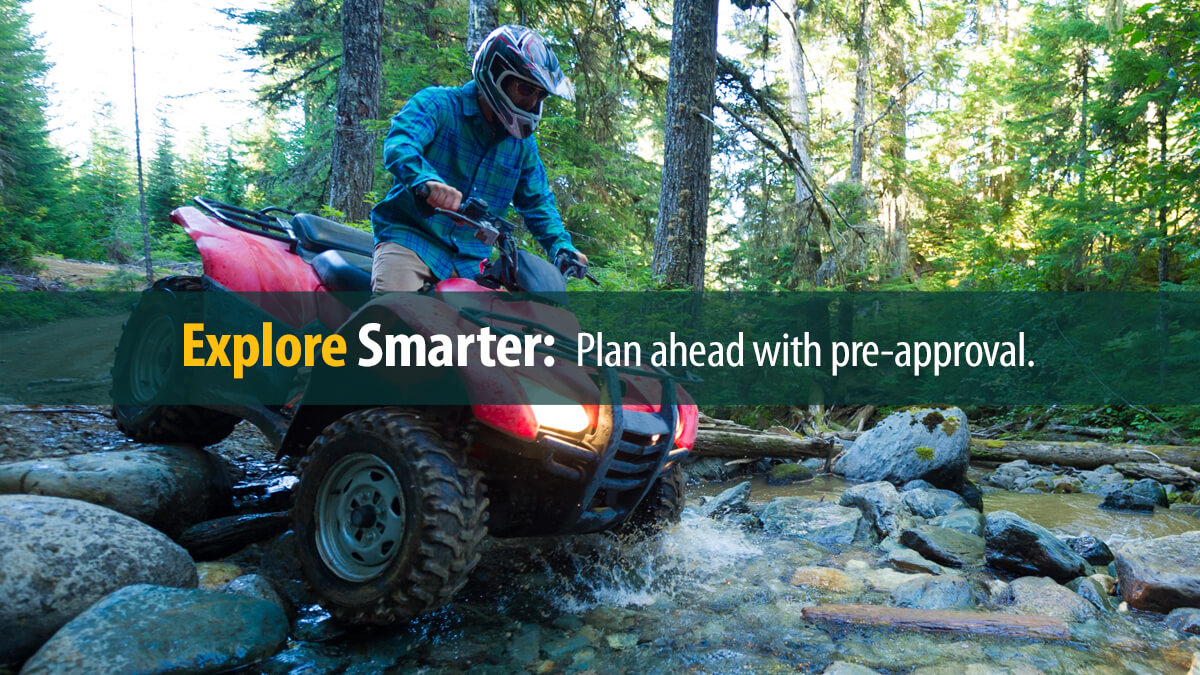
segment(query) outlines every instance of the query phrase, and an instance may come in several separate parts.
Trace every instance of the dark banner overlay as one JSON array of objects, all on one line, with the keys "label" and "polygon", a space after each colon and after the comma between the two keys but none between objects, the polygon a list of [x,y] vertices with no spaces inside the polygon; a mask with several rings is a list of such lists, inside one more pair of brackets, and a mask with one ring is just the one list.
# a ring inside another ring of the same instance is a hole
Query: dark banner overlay
[{"label": "dark banner overlay", "polygon": [[375,298],[343,294],[236,294],[219,291],[169,293],[161,290],[138,294],[67,292],[0,293],[0,402],[17,404],[274,405],[299,402],[341,405],[376,405],[661,402],[663,382],[674,382],[701,405],[906,404],[1200,404],[1200,293],[1089,293],[580,293],[554,298],[524,297],[506,293],[398,294]]}]

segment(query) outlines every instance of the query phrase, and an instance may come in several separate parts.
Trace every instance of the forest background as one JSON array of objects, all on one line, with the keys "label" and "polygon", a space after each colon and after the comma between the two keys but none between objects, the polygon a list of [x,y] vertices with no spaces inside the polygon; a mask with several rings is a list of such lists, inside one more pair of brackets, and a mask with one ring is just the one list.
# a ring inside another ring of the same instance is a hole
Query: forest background
[{"label": "forest background", "polygon": [[[1200,287],[1200,3],[1195,0],[739,0],[674,0],[628,4],[618,0],[276,0],[268,10],[225,10],[226,21],[251,26],[258,37],[243,50],[258,61],[258,119],[242,128],[211,130],[183,144],[174,139],[170,118],[142,119],[145,227],[142,222],[137,153],[104,102],[76,116],[94,120],[86,153],[74,157],[55,144],[47,128],[47,64],[21,0],[0,0],[0,262],[20,271],[36,254],[149,265],[196,259],[190,241],[167,215],[197,194],[247,206],[275,205],[327,215],[365,228],[368,209],[391,186],[378,149],[391,116],[421,87],[465,83],[475,43],[495,23],[527,24],[548,38],[576,87],[575,102],[550,99],[537,138],[566,226],[607,290],[686,288],[717,290],[1188,290]],[[1193,410],[1184,425],[1200,427]]]}]

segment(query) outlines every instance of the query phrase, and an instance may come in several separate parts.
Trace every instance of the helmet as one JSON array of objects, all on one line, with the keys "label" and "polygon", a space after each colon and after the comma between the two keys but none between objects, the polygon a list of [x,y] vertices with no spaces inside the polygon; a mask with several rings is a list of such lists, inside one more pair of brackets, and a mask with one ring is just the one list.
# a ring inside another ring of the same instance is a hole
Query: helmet
[{"label": "helmet", "polygon": [[474,58],[472,74],[480,91],[502,125],[512,136],[523,139],[532,134],[540,121],[542,104],[539,100],[534,111],[524,110],[512,102],[501,86],[508,77],[515,77],[542,88],[548,93],[574,101],[574,88],[560,68],[557,58],[537,33],[523,26],[506,25],[495,29],[484,40]]}]

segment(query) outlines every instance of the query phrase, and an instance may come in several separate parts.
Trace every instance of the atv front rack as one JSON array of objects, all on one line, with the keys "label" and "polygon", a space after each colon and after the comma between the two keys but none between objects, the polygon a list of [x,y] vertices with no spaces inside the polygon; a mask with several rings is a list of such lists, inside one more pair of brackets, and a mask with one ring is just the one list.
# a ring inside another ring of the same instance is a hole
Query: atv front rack
[{"label": "atv front rack", "polygon": [[[578,486],[575,498],[565,501],[572,505],[560,533],[589,533],[611,528],[628,518],[645,498],[668,463],[683,460],[689,450],[674,448],[675,432],[680,413],[677,405],[676,384],[681,383],[700,383],[701,379],[689,372],[679,375],[652,364],[648,369],[619,366],[588,365],[599,374],[600,401],[603,406],[602,421],[609,423],[610,430],[603,447],[588,448],[571,439],[545,434],[538,439],[547,451],[542,458],[544,469]],[[500,321],[543,332],[554,337],[554,347],[536,346],[536,351],[576,363],[580,352],[577,340],[537,322],[472,308],[460,308],[458,313],[470,322],[503,335],[521,334],[492,324],[488,320]],[[628,410],[622,404],[622,390],[619,374],[660,379],[662,386],[662,399],[657,413]]]}]

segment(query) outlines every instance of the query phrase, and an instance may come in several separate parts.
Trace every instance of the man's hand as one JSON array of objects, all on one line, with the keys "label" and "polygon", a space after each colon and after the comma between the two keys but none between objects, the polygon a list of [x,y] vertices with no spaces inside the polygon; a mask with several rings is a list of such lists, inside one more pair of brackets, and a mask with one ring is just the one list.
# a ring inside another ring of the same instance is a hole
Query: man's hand
[{"label": "man's hand", "polygon": [[429,193],[426,198],[426,202],[430,207],[453,211],[457,211],[461,205],[462,199],[462,193],[458,190],[441,182],[433,181],[428,181],[422,184],[429,189]]}]

